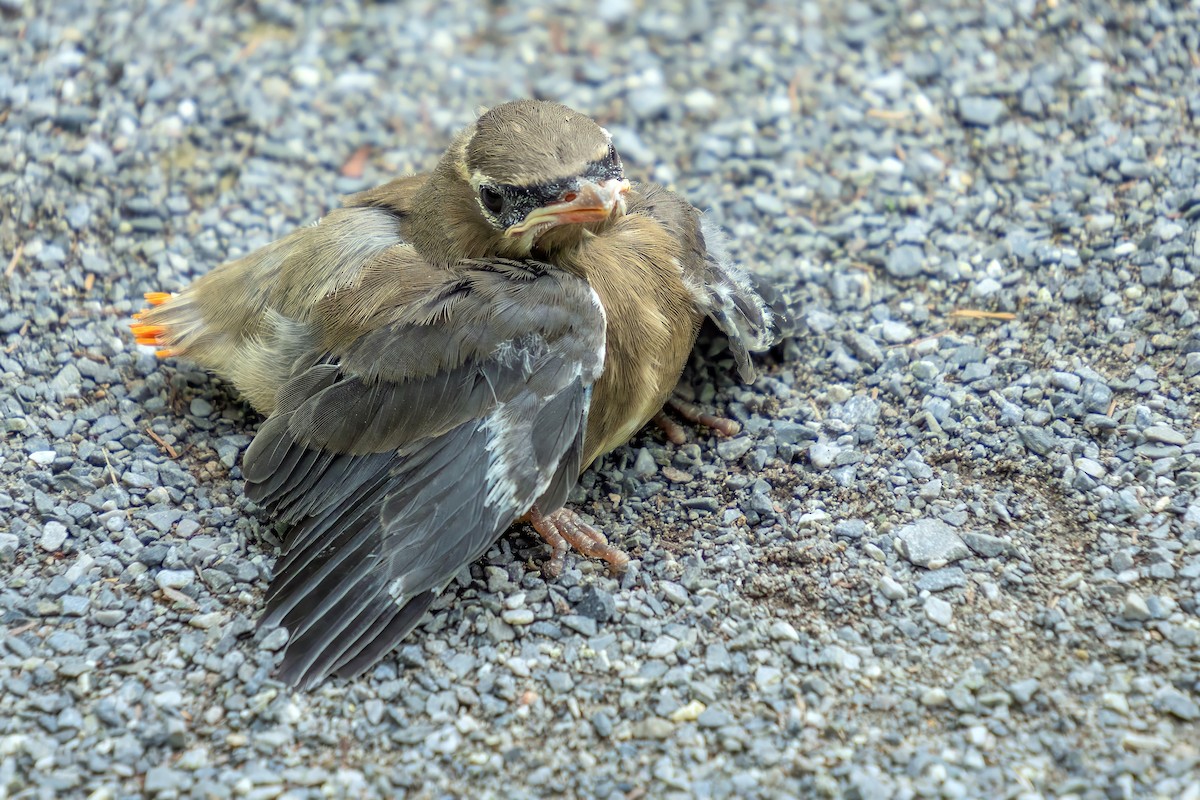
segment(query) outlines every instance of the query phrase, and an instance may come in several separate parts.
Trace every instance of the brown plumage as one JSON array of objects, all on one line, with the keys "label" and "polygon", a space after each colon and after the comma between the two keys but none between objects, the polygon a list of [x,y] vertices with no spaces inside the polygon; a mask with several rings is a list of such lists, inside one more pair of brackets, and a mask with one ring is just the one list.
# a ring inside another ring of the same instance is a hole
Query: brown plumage
[{"label": "brown plumage", "polygon": [[203,364],[231,382],[266,419],[244,457],[247,495],[289,526],[263,623],[284,624],[291,635],[279,672],[289,682],[311,686],[332,673],[353,677],[378,661],[415,626],[429,604],[461,567],[482,555],[512,522],[526,517],[555,548],[554,568],[559,568],[567,542],[620,568],[628,558],[561,506],[582,469],[641,429],[667,402],[706,315],[726,333],[744,379],[754,376],[747,352],[765,349],[777,340],[770,310],[725,253],[718,233],[685,201],[659,186],[629,186],[608,133],[584,116],[553,102],[519,101],[495,107],[457,137],[431,174],[402,178],[356,195],[320,221],[204,276],[177,295],[154,293],[133,328],[139,342]]}]

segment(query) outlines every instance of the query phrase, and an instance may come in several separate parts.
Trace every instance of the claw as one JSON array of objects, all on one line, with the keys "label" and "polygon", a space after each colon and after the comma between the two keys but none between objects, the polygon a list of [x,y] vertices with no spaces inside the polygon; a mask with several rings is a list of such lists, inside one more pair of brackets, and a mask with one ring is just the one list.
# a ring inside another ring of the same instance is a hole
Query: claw
[{"label": "claw", "polygon": [[567,509],[561,509],[545,516],[535,505],[528,515],[529,522],[538,534],[552,547],[554,552],[545,569],[549,576],[555,577],[561,574],[569,546],[573,547],[585,556],[602,559],[610,564],[614,572],[622,572],[630,560],[628,554],[609,544],[601,532],[585,522],[574,512]]},{"label": "claw", "polygon": [[686,419],[697,424],[707,427],[727,437],[733,437],[741,431],[741,425],[733,420],[706,413],[700,406],[673,395],[666,403]]}]

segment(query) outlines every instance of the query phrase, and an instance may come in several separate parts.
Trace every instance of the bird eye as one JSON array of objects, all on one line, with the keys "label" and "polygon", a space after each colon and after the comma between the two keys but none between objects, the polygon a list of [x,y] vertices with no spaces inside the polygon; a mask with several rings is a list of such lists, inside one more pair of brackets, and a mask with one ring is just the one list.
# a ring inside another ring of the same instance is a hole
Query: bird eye
[{"label": "bird eye", "polygon": [[499,214],[503,208],[504,204],[504,197],[497,189],[491,186],[483,186],[480,190],[479,196],[482,204],[491,214]]}]

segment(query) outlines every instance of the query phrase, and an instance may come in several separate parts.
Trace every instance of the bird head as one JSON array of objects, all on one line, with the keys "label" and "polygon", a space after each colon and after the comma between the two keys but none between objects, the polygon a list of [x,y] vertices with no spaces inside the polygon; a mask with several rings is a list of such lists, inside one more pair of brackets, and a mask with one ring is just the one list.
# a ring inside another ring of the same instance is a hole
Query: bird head
[{"label": "bird head", "polygon": [[416,199],[417,223],[413,231],[414,243],[425,257],[444,264],[467,258],[505,257],[510,258],[545,257],[560,249],[571,247],[613,223],[626,212],[625,195],[630,187],[608,132],[587,117],[559,103],[521,99],[492,108],[457,137]]}]

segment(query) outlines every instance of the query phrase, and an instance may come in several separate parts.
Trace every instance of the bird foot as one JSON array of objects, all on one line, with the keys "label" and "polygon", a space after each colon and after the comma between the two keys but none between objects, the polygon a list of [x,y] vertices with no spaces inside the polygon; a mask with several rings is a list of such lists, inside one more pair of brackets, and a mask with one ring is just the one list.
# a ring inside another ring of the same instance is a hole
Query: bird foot
[{"label": "bird foot", "polygon": [[[741,425],[734,420],[709,414],[699,406],[676,396],[672,396],[665,404],[675,410],[679,415],[692,422],[709,428],[726,437],[734,436],[741,431]],[[683,427],[660,411],[652,420],[659,427],[673,444],[682,445],[688,441]]]},{"label": "bird foot", "polygon": [[545,516],[535,504],[527,517],[534,530],[553,548],[553,555],[544,570],[551,578],[561,575],[565,562],[565,556],[571,546],[587,557],[602,559],[610,564],[614,571],[621,572],[630,560],[626,553],[608,543],[606,538],[600,531],[583,521],[575,512],[564,508]]}]

